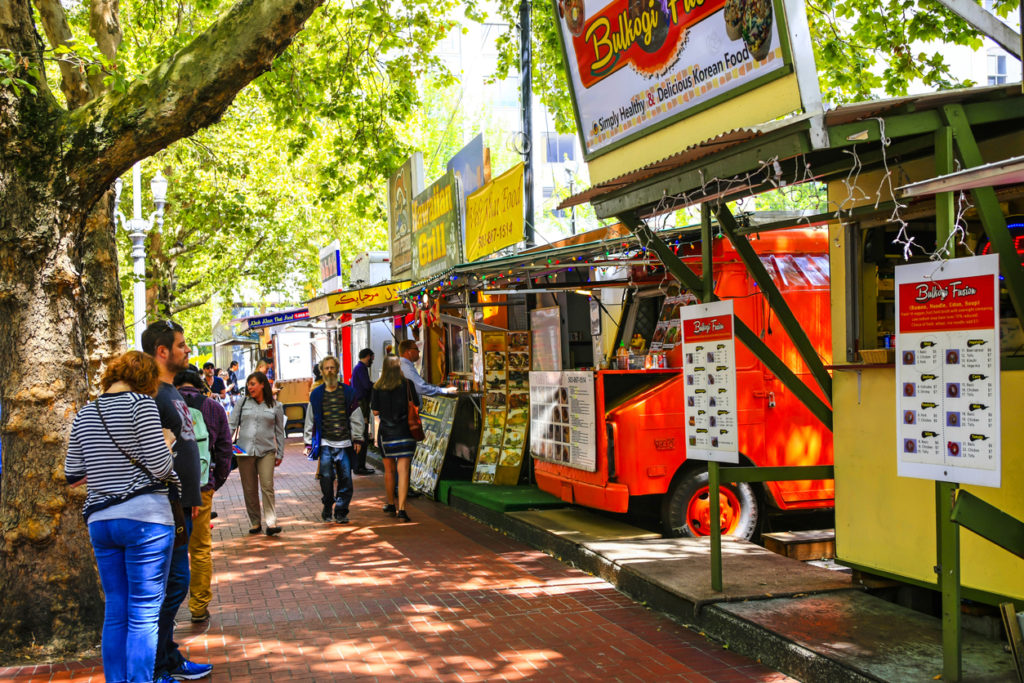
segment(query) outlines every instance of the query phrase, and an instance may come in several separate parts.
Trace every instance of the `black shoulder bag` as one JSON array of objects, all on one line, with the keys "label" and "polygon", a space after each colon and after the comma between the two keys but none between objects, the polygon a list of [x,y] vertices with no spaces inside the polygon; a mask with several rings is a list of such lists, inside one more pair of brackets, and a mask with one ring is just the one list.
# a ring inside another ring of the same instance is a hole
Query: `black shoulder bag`
[{"label": "black shoulder bag", "polygon": [[99,397],[95,402],[97,414],[99,415],[103,428],[117,449],[135,466],[145,473],[152,481],[164,484],[168,487],[168,497],[173,518],[175,534],[174,547],[179,547],[188,543],[188,537],[185,526],[185,516],[180,501],[180,490],[169,480],[159,480],[142,464],[122,448],[114,438],[101,412]]}]

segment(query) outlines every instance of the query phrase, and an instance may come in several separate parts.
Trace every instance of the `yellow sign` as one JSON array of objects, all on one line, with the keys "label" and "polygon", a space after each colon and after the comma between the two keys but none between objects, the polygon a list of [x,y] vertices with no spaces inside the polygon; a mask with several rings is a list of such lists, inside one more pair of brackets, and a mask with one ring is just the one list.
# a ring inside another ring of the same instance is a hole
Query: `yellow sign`
[{"label": "yellow sign", "polygon": [[341,312],[382,305],[401,300],[398,293],[412,286],[410,280],[390,284],[360,289],[336,292],[308,302],[309,317],[316,317],[332,313]]},{"label": "yellow sign", "polygon": [[466,201],[466,260],[471,262],[523,240],[523,183],[524,165],[520,163],[469,196]]}]

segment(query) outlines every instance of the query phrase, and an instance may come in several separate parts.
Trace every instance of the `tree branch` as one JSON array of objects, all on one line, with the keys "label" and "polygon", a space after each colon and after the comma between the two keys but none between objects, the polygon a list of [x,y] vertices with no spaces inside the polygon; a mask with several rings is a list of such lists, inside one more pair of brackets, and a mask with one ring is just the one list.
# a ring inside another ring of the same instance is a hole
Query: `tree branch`
[{"label": "tree branch", "polygon": [[205,304],[212,298],[212,294],[206,295],[197,300],[173,308],[170,313],[169,317],[173,318],[182,312]]},{"label": "tree branch", "polygon": [[[80,64],[63,54],[58,60],[62,78],[61,83],[61,90],[65,96],[69,109],[77,109],[93,98],[93,94],[86,80]],[[73,35],[68,24],[64,9],[59,0],[33,0],[39,12],[47,38],[52,47],[67,45],[73,41]]]},{"label": "tree branch", "polygon": [[70,179],[69,190],[89,207],[107,186],[134,163],[217,121],[243,87],[270,68],[273,59],[285,49],[308,18],[325,0],[241,0],[189,44],[131,84],[125,93],[108,92],[70,115],[66,122],[64,166]]}]

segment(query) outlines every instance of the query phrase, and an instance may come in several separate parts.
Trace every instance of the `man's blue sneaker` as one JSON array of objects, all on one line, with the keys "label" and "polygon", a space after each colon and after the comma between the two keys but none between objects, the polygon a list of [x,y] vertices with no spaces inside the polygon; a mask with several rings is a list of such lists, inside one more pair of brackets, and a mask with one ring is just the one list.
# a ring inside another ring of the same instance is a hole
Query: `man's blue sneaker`
[{"label": "man's blue sneaker", "polygon": [[153,683],[175,683],[175,679],[168,674],[163,674],[155,679]]},{"label": "man's blue sneaker", "polygon": [[180,666],[174,670],[170,672],[170,677],[176,680],[194,680],[203,678],[211,674],[212,670],[212,665],[195,663],[185,659]]}]

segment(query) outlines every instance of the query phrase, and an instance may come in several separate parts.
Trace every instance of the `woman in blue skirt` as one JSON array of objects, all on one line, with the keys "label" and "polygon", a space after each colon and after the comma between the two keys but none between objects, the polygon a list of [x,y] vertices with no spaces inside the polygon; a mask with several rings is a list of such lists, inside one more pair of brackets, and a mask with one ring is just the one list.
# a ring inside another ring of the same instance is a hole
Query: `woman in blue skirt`
[{"label": "woman in blue skirt", "polygon": [[[409,485],[411,460],[417,447],[408,426],[408,404],[410,400],[419,407],[419,397],[414,386],[402,374],[400,360],[397,356],[389,356],[385,359],[380,377],[374,385],[371,400],[371,409],[380,419],[378,436],[384,464],[386,501],[383,511],[394,515],[403,522],[411,521],[405,509]],[[398,478],[397,495],[397,509],[395,498],[395,474]]]}]

